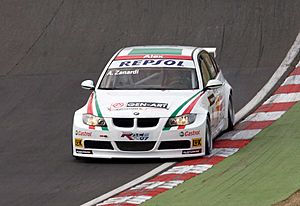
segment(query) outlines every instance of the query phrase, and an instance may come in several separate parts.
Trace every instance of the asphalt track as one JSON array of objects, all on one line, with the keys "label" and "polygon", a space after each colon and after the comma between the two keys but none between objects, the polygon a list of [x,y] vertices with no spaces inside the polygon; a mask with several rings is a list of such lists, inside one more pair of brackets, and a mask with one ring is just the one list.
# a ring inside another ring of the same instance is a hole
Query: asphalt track
[{"label": "asphalt track", "polygon": [[124,160],[83,162],[76,161],[71,157],[70,140],[73,112],[85,103],[89,93],[80,89],[80,82],[84,79],[96,80],[105,64],[114,52],[121,47],[132,45],[157,44],[174,44],[200,46],[217,46],[218,62],[225,75],[234,88],[234,103],[237,110],[247,103],[266,82],[279,65],[298,34],[300,26],[299,1],[259,1],[225,1],[221,0],[209,1],[201,0],[189,1],[171,0],[167,1],[97,0],[82,1],[60,0],[1,0],[0,7],[0,128],[1,133],[0,156],[0,205],[78,205],[115,188],[149,171],[163,162],[158,160],[144,161],[128,161]]}]

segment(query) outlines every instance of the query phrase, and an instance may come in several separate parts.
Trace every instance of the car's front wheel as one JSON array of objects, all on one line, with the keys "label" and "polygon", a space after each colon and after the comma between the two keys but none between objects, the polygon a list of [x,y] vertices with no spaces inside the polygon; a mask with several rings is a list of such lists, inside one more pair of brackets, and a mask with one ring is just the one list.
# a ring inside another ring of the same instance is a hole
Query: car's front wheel
[{"label": "car's front wheel", "polygon": [[213,145],[212,141],[211,134],[210,122],[208,118],[207,120],[206,126],[205,139],[205,155],[210,155],[212,151],[212,143]]}]

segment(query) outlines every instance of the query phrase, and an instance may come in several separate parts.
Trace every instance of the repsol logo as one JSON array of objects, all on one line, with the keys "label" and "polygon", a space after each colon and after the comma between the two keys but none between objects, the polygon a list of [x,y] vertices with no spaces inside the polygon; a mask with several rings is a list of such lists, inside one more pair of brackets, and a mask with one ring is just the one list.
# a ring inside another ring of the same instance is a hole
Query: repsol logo
[{"label": "repsol logo", "polygon": [[140,65],[147,66],[155,66],[159,65],[172,66],[184,67],[184,61],[173,60],[163,59],[153,60],[155,59],[149,59],[145,60],[132,60],[124,61],[120,62],[119,67],[123,67],[140,66]]}]

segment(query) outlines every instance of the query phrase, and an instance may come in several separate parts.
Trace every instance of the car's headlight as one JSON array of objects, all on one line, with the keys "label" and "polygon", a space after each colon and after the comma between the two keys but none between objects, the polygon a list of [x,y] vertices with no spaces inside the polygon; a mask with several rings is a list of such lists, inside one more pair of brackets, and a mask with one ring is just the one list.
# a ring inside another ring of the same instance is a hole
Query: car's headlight
[{"label": "car's headlight", "polygon": [[97,126],[106,127],[107,125],[104,119],[105,118],[103,118],[96,116],[95,116],[91,114],[83,114],[82,119],[83,117],[83,123],[90,126]]},{"label": "car's headlight", "polygon": [[178,126],[182,126],[191,124],[195,121],[196,117],[196,114],[184,114],[186,115],[176,116],[178,117],[173,117],[169,118],[167,123],[166,126],[167,127]]}]

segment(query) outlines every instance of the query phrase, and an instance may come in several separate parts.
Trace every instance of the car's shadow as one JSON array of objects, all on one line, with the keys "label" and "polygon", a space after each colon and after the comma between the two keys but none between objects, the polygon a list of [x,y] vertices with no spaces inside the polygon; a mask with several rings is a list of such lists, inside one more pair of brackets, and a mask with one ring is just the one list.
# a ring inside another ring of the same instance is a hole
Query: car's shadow
[{"label": "car's shadow", "polygon": [[[169,162],[177,162],[185,160],[187,160],[187,158],[172,158],[165,159],[153,158],[147,158],[143,159],[139,158],[126,159],[120,158],[104,159],[98,158],[85,158],[83,159],[74,159],[75,162],[85,163],[92,164],[161,164]],[[188,159],[192,159],[190,158],[188,158]]]}]

